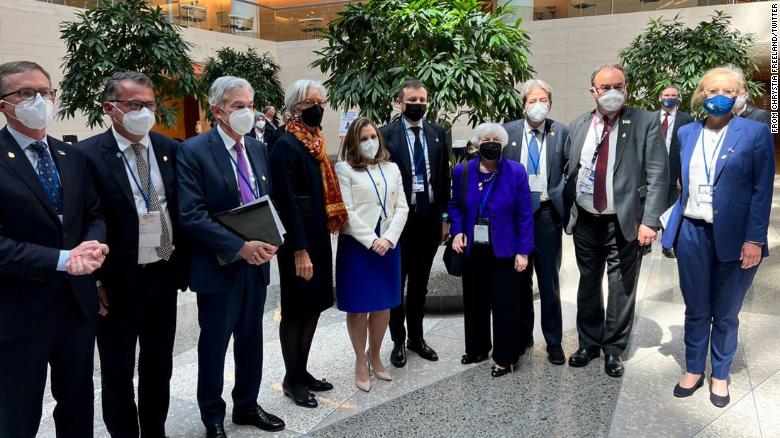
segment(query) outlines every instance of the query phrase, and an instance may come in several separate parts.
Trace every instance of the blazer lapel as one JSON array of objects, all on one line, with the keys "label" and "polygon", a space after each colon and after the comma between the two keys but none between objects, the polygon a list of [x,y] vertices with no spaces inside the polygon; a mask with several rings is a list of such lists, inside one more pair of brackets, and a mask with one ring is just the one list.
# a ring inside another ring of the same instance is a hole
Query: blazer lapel
[{"label": "blazer lapel", "polygon": [[401,170],[404,175],[408,175],[408,179],[411,180],[411,159],[409,155],[409,151],[408,142],[404,125],[400,118],[396,123],[397,126],[395,128],[397,139],[396,145],[398,157],[401,162]]},{"label": "blazer lapel", "polygon": [[545,144],[546,158],[546,169],[548,184],[551,173],[552,166],[554,158],[554,152],[556,147],[557,141],[557,134],[552,129],[552,121],[548,119],[545,122],[545,137],[546,146]]},{"label": "blazer lapel", "polygon": [[579,167],[584,143],[588,135],[589,126],[594,114],[593,112],[589,112],[582,117],[576,124],[570,128],[570,135],[572,139],[570,154],[568,158],[567,175],[577,171]]},{"label": "blazer lapel", "polygon": [[216,127],[212,129],[209,140],[209,145],[211,153],[225,183],[225,188],[233,199],[237,201],[239,196],[238,191],[238,185],[228,151],[218,132]]},{"label": "blazer lapel", "polygon": [[118,184],[133,209],[135,209],[135,200],[127,173],[122,154],[110,128],[104,135],[105,137],[102,143],[103,151],[103,158],[111,174]]},{"label": "blazer lapel", "polygon": [[632,138],[632,112],[631,108],[626,107],[623,113],[616,122],[620,125],[612,127],[618,129],[617,133],[618,137],[616,145],[614,168],[614,173],[618,169],[626,149],[627,149],[629,139]]},{"label": "blazer lapel", "polygon": [[428,152],[428,158],[431,171],[431,183],[437,180],[438,175],[436,174],[436,170],[440,168],[440,163],[437,163],[441,156],[440,151],[442,147],[442,143],[443,139],[439,138],[432,127],[430,123],[424,120],[422,125],[424,129]]},{"label": "blazer lapel", "polygon": [[70,213],[77,205],[77,199],[79,195],[79,187],[74,183],[79,180],[80,176],[76,173],[72,167],[73,162],[71,156],[59,145],[57,140],[49,136],[47,140],[49,145],[50,152],[56,164],[61,182],[63,205],[63,224]]},{"label": "blazer lapel", "polygon": [[0,145],[2,158],[8,165],[31,190],[52,216],[59,224],[59,220],[51,202],[44,190],[36,172],[33,168],[26,155],[8,130],[5,127],[0,133]]},{"label": "blazer lapel", "polygon": [[681,195],[684,206],[687,201],[688,187],[690,164],[693,153],[696,149],[696,141],[699,137],[703,126],[703,122],[696,122],[696,128],[690,135],[687,141],[684,140],[680,145],[681,169],[682,174],[680,179],[682,186]]},{"label": "blazer lapel", "polygon": [[267,185],[266,166],[265,162],[261,160],[260,153],[253,148],[246,147],[246,149],[249,160],[251,164],[254,175],[257,181],[257,185],[259,189],[258,197],[261,197],[268,193]]},{"label": "blazer lapel", "polygon": [[737,146],[740,135],[739,133],[742,129],[741,119],[738,117],[732,117],[732,119],[728,125],[728,130],[721,146],[720,150],[716,152],[717,156],[714,181],[716,184],[724,168]]}]

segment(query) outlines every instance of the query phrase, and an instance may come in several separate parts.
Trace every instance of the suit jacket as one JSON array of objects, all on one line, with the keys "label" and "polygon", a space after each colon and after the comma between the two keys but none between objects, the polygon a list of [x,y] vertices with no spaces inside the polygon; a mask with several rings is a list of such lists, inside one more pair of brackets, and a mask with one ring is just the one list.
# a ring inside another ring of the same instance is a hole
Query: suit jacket
[{"label": "suit jacket", "polygon": [[[238,207],[240,202],[238,185],[229,153],[216,128],[207,132],[187,140],[179,146],[177,156],[177,184],[179,219],[183,231],[190,240],[192,249],[189,282],[190,287],[195,293],[217,294],[244,287],[248,276],[255,276],[266,285],[270,282],[269,262],[259,266],[251,265],[237,255],[245,241],[211,219],[211,215]],[[254,172],[260,196],[271,195],[271,186],[267,152],[263,144],[252,138],[245,137],[245,150]],[[230,263],[222,265],[219,260]]]},{"label": "suit jacket", "polygon": [[[564,218],[563,188],[564,176],[563,172],[565,143],[569,133],[567,126],[559,122],[547,119],[544,125],[545,146],[548,195],[560,217]],[[520,119],[503,125],[509,136],[509,142],[502,152],[502,157],[513,161],[520,162],[524,153],[523,148],[525,129],[525,119]]]},{"label": "suit jacket", "polygon": [[[121,294],[131,296],[135,294],[135,269],[138,258],[139,227],[135,200],[133,194],[132,183],[127,175],[121,153],[112,130],[107,131],[89,138],[75,145],[84,153],[102,205],[107,226],[107,242],[111,250],[103,266],[98,272],[98,276],[110,295]],[[179,143],[157,133],[149,133],[155,157],[162,177],[173,234],[174,253],[170,261],[175,268],[171,271],[171,286],[183,290],[187,290],[189,259],[187,247],[188,239],[184,238],[178,220],[176,176],[176,154]]]},{"label": "suit jacket", "polygon": [[[613,199],[619,225],[624,238],[628,241],[637,240],[639,224],[643,224],[653,227],[661,227],[659,217],[666,209],[669,179],[668,168],[668,155],[661,131],[658,113],[628,107],[624,107],[619,123],[613,179]],[[573,207],[575,203],[581,152],[594,115],[594,110],[580,116],[569,125],[569,135],[564,153],[567,161],[564,200],[566,210],[565,221],[566,232],[571,234],[576,224],[578,210]]]},{"label": "suit jacket", "polygon": [[[490,226],[490,237],[494,254],[499,258],[509,258],[518,254],[529,255],[533,251],[534,243],[532,199],[526,171],[522,164],[509,160],[503,159],[499,162],[497,175],[487,204]],[[453,198],[449,206],[449,213],[451,221],[450,235],[454,236],[463,232],[467,238],[467,254],[472,246],[474,228],[479,214],[481,195],[478,189],[479,175],[479,158],[457,165],[454,170],[453,181]],[[468,166],[467,182],[465,202],[465,218],[462,211],[463,175],[463,166]]]},{"label": "suit jacket", "polygon": [[681,174],[680,145],[678,134],[679,128],[694,121],[693,117],[687,113],[678,110],[675,115],[674,123],[671,134],[672,138],[670,143],[669,156],[669,188],[667,200],[667,208],[674,204],[681,192],[677,189],[677,182]]},{"label": "suit jacket", "polygon": [[768,112],[760,108],[754,107],[748,105],[745,109],[740,116],[741,117],[760,122],[765,124],[769,126],[771,122]]},{"label": "suit jacket", "polygon": [[[336,164],[335,169],[338,176],[342,195],[349,215],[349,221],[342,232],[351,236],[367,248],[371,248],[375,239],[382,237],[390,241],[393,246],[397,244],[405,225],[408,213],[408,207],[404,193],[401,174],[396,164],[391,162],[383,162],[379,164],[384,175],[383,179],[378,167],[370,169],[374,182],[369,177],[365,169],[355,169],[345,161]],[[386,217],[378,200],[377,189],[385,204]],[[381,223],[379,237],[375,232],[377,222]]]},{"label": "suit jacket", "polygon": [[0,234],[0,342],[31,337],[52,330],[61,306],[65,304],[65,295],[73,293],[86,319],[96,319],[98,308],[95,280],[92,275],[73,277],[56,270],[60,250],[70,250],[86,240],[106,241],[105,223],[99,212],[99,202],[82,153],[77,149],[52,137],[46,137],[62,183],[63,219],[61,223],[38,177],[22,149],[5,127],[0,133]]},{"label": "suit jacket", "polygon": [[[430,183],[434,196],[434,200],[438,210],[442,213],[446,212],[451,195],[450,189],[451,183],[449,160],[451,152],[451,145],[445,132],[441,127],[424,120],[422,124],[426,139],[431,172]],[[397,164],[401,172],[407,203],[411,205],[412,184],[411,167],[411,159],[409,153],[409,145],[404,127],[403,121],[400,119],[379,129],[391,156],[391,160]]]},{"label": "suit jacket", "polygon": [[[768,126],[749,119],[734,117],[729,123],[716,165],[713,193],[713,224],[716,255],[720,261],[738,261],[741,254],[742,245],[747,241],[762,243],[762,256],[768,256],[767,236],[772,200],[775,169],[773,138]],[[683,219],[685,208],[688,203],[690,162],[705,121],[700,121],[681,128],[679,133],[682,161],[682,194],[674,206],[662,239],[662,245],[667,249],[675,245]]]}]

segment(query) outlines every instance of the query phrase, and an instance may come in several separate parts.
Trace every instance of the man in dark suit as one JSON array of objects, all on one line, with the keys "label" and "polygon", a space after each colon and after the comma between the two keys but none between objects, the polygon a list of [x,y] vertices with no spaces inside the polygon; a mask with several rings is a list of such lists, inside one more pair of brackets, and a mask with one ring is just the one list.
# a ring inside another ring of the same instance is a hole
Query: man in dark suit
[{"label": "man in dark suit", "polygon": [[748,105],[749,93],[746,89],[741,95],[737,96],[733,110],[734,114],[744,118],[746,118],[763,123],[771,128],[770,123],[771,123],[769,113],[761,108],[753,107]]},{"label": "man in dark suit", "polygon": [[37,64],[25,61],[0,64],[0,110],[6,117],[7,125],[0,133],[0,226],[0,437],[31,438],[36,435],[41,417],[43,395],[47,378],[47,366],[51,367],[51,392],[57,403],[53,414],[58,437],[93,437],[93,360],[98,301],[95,280],[91,273],[100,267],[107,253],[105,224],[98,210],[98,200],[84,159],[79,150],[47,135],[46,127],[52,119],[55,94],[48,73]]},{"label": "man in dark suit", "polygon": [[[680,144],[677,134],[679,128],[695,120],[692,116],[684,112],[678,110],[680,95],[679,88],[674,85],[670,85],[663,90],[659,96],[659,101],[661,105],[660,114],[662,136],[663,136],[669,158],[669,187],[666,208],[671,207],[680,195]],[[666,257],[671,258],[675,257],[673,249],[668,249],[664,248],[663,253]]]},{"label": "man in dark suit", "polygon": [[[569,359],[569,366],[583,367],[605,351],[605,373],[616,378],[623,375],[624,368],[621,356],[627,347],[633,322],[637,285],[642,255],[653,241],[660,226],[660,216],[666,208],[668,192],[668,158],[657,114],[625,106],[626,84],[624,69],[618,65],[604,65],[592,74],[590,91],[597,105],[597,109],[581,115],[569,125],[569,135],[564,153],[567,160],[564,194],[565,208],[570,211],[565,220],[565,231],[574,235],[575,252],[580,274],[577,301],[577,324],[579,336],[579,348]],[[607,267],[609,293],[605,315],[602,281]]]},{"label": "man in dark suit", "polygon": [[[523,164],[527,169],[532,196],[534,216],[534,240],[536,248],[529,258],[529,266],[520,274],[528,290],[532,290],[534,269],[537,276],[540,293],[542,330],[547,344],[548,361],[559,366],[566,362],[562,346],[562,325],[559,272],[562,258],[562,221],[564,210],[562,194],[563,186],[563,152],[568,133],[566,125],[547,118],[552,99],[552,88],[543,80],[533,79],[524,83],[522,91],[526,118],[504,124],[509,136],[509,143],[503,152],[503,157]],[[534,313],[532,307],[522,316],[531,338],[524,340],[524,348],[530,348],[533,344]]]},{"label": "man in dark suit", "polygon": [[[77,145],[85,154],[106,218],[108,243],[113,250],[98,274],[102,317],[98,332],[98,345],[101,361],[103,418],[109,433],[114,437],[164,437],[170,395],[169,386],[172,370],[172,358],[176,325],[177,289],[187,290],[186,275],[189,263],[180,233],[176,205],[176,183],[175,166],[177,142],[158,134],[149,132],[155,121],[156,102],[153,82],[143,73],[126,72],[114,74],[105,84],[103,110],[112,120],[112,128]],[[138,356],[138,407],[135,402],[134,381],[136,344],[141,346]]]},{"label": "man in dark suit", "polygon": [[447,209],[451,190],[449,160],[451,146],[445,131],[440,127],[424,119],[428,97],[424,84],[415,78],[402,83],[397,99],[402,115],[398,120],[380,129],[393,162],[397,164],[401,171],[405,193],[410,209],[407,221],[401,238],[402,276],[401,305],[391,310],[390,330],[394,346],[391,355],[391,362],[398,368],[406,365],[406,348],[416,352],[425,359],[433,361],[439,360],[437,354],[423,339],[423,323],[425,299],[432,265],[437,249],[449,232]]},{"label": "man in dark suit", "polygon": [[246,241],[229,231],[211,218],[213,214],[235,208],[271,193],[267,151],[261,143],[245,135],[254,124],[253,98],[254,92],[250,84],[242,78],[226,76],[217,79],[209,90],[209,104],[218,124],[214,129],[186,141],[180,146],[177,157],[178,206],[182,230],[191,241],[192,259],[189,282],[191,288],[197,295],[200,336],[198,346],[198,380],[197,397],[202,419],[209,437],[225,437],[224,422],[226,403],[222,398],[225,355],[231,335],[234,339],[235,381],[233,392],[233,424],[252,425],[267,431],[283,430],[285,424],[281,419],[264,411],[257,403],[262,371],[262,320],[267,286],[270,280],[269,263],[277,248],[264,242]]}]

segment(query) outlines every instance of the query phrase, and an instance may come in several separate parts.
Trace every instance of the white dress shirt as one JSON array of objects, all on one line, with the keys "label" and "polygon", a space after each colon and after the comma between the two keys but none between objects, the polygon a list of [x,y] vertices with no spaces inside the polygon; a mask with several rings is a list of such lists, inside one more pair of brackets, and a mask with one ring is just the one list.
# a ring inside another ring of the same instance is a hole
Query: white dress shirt
[{"label": "white dress shirt", "polygon": [[662,125],[667,112],[669,113],[668,122],[668,126],[667,131],[665,137],[665,141],[668,154],[669,153],[672,139],[673,128],[677,110],[677,108],[675,108],[670,111],[663,109],[660,110],[660,121]]},{"label": "white dress shirt", "polygon": [[537,143],[540,152],[539,163],[538,162],[541,186],[540,201],[546,201],[550,199],[547,189],[547,166],[546,159],[547,153],[546,149],[547,137],[544,133],[545,124],[543,123],[538,128],[534,128],[525,120],[522,143],[523,141],[523,145],[521,157],[521,162],[526,169],[530,180],[531,174],[534,170],[533,165],[530,161],[529,156],[530,151],[529,144],[533,136],[532,130],[537,129],[539,133],[536,135],[537,139]]},{"label": "white dress shirt", "polygon": [[[112,132],[120,151],[126,159],[124,168],[132,190],[136,210],[138,214],[147,213],[147,206],[138,184],[143,184],[141,179],[147,176],[138,174],[135,152],[132,147],[133,142],[119,134],[112,125]],[[143,146],[140,152],[146,159],[148,155],[148,163],[151,175],[151,180],[157,194],[161,210],[166,223],[171,240],[173,239],[173,231],[164,183],[149,135],[148,134],[138,143]],[[155,248],[138,246],[138,264],[147,264],[156,262],[161,260]]]},{"label": "white dress shirt", "polygon": [[[709,223],[713,223],[713,209],[711,203],[698,203],[699,186],[713,185],[715,177],[715,170],[720,157],[723,143],[722,139],[726,137],[728,125],[718,132],[708,128],[702,129],[691,157],[689,166],[688,189],[688,199],[684,211],[684,216],[693,219],[700,219]],[[705,156],[709,170],[709,182],[707,178],[707,173],[705,169]],[[721,149],[716,151],[716,147]]]},{"label": "white dress shirt", "polygon": [[[583,193],[578,189],[584,180],[584,170],[591,167],[595,172],[596,164],[592,161],[598,142],[602,137],[605,124],[601,112],[595,111],[595,123],[591,118],[590,127],[585,139],[581,153],[580,160],[580,169],[578,175],[576,203],[587,211],[593,214],[615,214],[613,184],[615,157],[620,125],[620,119],[618,118],[613,122],[608,141],[609,153],[607,167],[606,189],[607,201],[607,206],[604,211],[598,212],[593,205],[593,195]],[[600,150],[599,155],[604,152]]]},{"label": "white dress shirt", "polygon": [[[228,152],[232,158],[231,162],[237,184],[237,188],[239,195],[240,200],[240,176],[237,169],[237,154],[235,147],[236,142],[228,135],[224,131],[221,126],[217,125],[217,130]],[[245,175],[249,178],[251,188],[256,194],[258,193],[256,180],[251,161],[247,152],[245,142],[245,137],[241,135],[240,143],[243,147],[249,175]]]},{"label": "white dress shirt", "polygon": [[[415,135],[411,128],[414,127],[421,127],[419,134],[423,149],[426,173],[426,178],[428,185],[429,199],[429,203],[434,203],[434,192],[431,183],[431,170],[426,137],[423,122],[424,118],[419,120],[418,122],[413,122],[402,116],[402,123],[404,123],[407,140],[406,147],[410,154],[410,158],[412,174],[415,175],[415,162],[414,151]],[[412,205],[416,205],[416,193],[413,192],[411,198]],[[414,176],[412,181],[414,184]]]}]

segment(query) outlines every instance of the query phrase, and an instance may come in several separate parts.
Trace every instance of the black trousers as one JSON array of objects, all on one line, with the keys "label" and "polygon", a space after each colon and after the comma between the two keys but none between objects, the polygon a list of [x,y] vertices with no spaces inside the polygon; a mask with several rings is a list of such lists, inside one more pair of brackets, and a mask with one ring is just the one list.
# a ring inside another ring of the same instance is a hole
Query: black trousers
[{"label": "black trousers", "polygon": [[[96,321],[85,317],[70,288],[66,286],[59,298],[58,311],[51,331],[22,340],[0,341],[0,438],[32,438],[36,436],[41,418],[43,397],[47,379],[47,366],[51,365],[51,392],[57,404],[53,413],[57,436],[61,438],[81,438],[93,436],[94,399],[93,376]],[[35,319],[35,309],[31,309],[30,317]]]},{"label": "black trousers", "polygon": [[[641,265],[642,250],[637,240],[629,242],[623,238],[616,216],[596,216],[580,209],[573,237],[577,262],[580,273],[580,277],[577,298],[577,322],[580,348],[600,347],[607,354],[622,354],[627,347],[633,322],[636,297],[637,280]],[[608,279],[608,296],[605,310],[602,282],[606,268]]]},{"label": "black trousers", "polygon": [[[546,344],[560,344],[562,340],[562,322],[559,272],[562,261],[562,229],[558,215],[550,203],[546,202],[534,213],[534,233],[535,251],[530,255],[528,267],[520,275],[525,290],[533,290],[533,273],[536,273],[540,293],[541,309],[541,325]],[[530,310],[523,315],[523,319],[530,337],[526,343],[533,341],[534,319],[533,305]]]},{"label": "black trousers", "polygon": [[207,426],[224,422],[226,404],[222,397],[224,381],[224,367],[225,357],[231,336],[234,341],[235,381],[232,393],[234,413],[255,412],[262,373],[262,318],[266,295],[266,287],[256,275],[256,270],[251,269],[247,271],[244,287],[233,290],[228,290],[221,294],[197,294],[198,316],[200,331],[198,346],[198,373],[197,398],[203,423]]},{"label": "black trousers", "polygon": [[[401,295],[402,300],[400,305],[392,309],[389,326],[393,342],[397,343],[406,341],[408,331],[408,338],[414,340],[423,338],[423,325],[425,298],[428,292],[428,283],[434,258],[441,241],[441,220],[439,210],[435,205],[431,205],[428,211],[424,214],[410,211],[401,239],[401,259],[402,264]],[[406,329],[403,325],[406,320]]]},{"label": "black trousers", "polygon": [[[153,264],[136,267],[135,281],[132,290],[109,291],[109,312],[99,323],[97,343],[101,361],[103,418],[108,431],[113,438],[136,437],[141,436],[147,438],[165,437],[165,423],[168,413],[173,349],[176,329],[177,293],[174,268],[170,262],[161,261]],[[137,343],[140,347],[138,358],[138,404],[135,403],[135,394],[133,382]]]},{"label": "black trousers", "polygon": [[[465,340],[466,355],[485,355],[493,348],[493,360],[499,365],[506,366],[517,362],[525,345],[523,341],[531,337],[521,315],[533,306],[532,292],[520,280],[520,275],[514,270],[514,258],[496,258],[490,245],[471,245],[469,254],[465,260],[462,278],[463,286]],[[491,309],[492,315],[493,341],[491,345]]]}]

